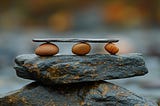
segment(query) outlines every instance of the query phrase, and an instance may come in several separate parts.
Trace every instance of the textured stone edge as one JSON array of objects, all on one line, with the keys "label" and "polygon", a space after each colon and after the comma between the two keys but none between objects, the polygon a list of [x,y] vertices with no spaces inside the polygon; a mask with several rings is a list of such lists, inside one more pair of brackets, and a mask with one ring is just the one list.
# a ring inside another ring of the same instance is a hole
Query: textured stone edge
[{"label": "textured stone edge", "polygon": [[[99,54],[96,56],[107,56],[113,58],[119,59],[121,61],[120,59],[123,57],[125,62],[125,57],[127,60],[129,56],[129,59],[133,59],[134,60],[139,62],[140,66],[138,64],[138,67],[134,67],[134,70],[131,70],[121,71],[121,74],[116,74],[116,71],[114,77],[111,72],[115,70],[108,71],[108,69],[106,72],[99,69],[100,70],[96,70],[91,76],[92,71],[87,71],[90,73],[88,77],[91,77],[87,79],[85,76],[81,76],[80,78],[78,74],[76,76],[76,73],[81,73],[80,75],[83,75],[83,71],[79,70],[79,68],[75,70],[77,70],[76,72],[72,69],[75,68],[74,63],[73,61],[72,65],[74,66],[70,66],[72,70],[69,70],[69,73],[75,72],[74,75],[70,74],[67,78],[63,76],[60,76],[53,78],[50,73],[44,71],[48,70],[49,69],[39,70],[36,63],[36,65],[29,64],[27,64],[33,61],[33,63],[36,61],[42,60],[44,61],[48,59],[60,58],[67,57],[71,58],[73,56],[75,59],[75,57],[82,58],[88,58],[96,55],[78,56],[74,55],[61,55],[49,57],[40,57],[33,54],[23,55],[18,56],[15,60],[16,64],[18,64],[14,67],[18,76],[27,79],[36,80],[42,82],[43,82],[43,80],[49,84],[60,83],[74,83],[88,81],[89,81],[108,80],[113,79],[130,78],[128,77],[141,76],[147,74],[148,72],[147,68],[146,68],[144,60],[141,54],[133,53],[134,54],[122,55],[118,56],[114,55],[103,54],[99,55]],[[62,67],[67,67],[68,69],[68,64],[64,63],[66,66],[65,65]],[[19,61],[17,59],[21,58],[22,56],[23,58],[23,60]],[[122,64],[121,63],[116,63],[120,66],[118,67],[124,67],[120,65]],[[53,64],[53,67],[58,68],[57,67],[57,66]],[[82,64],[87,64],[87,60],[86,63],[83,59],[84,63]],[[83,63],[77,62],[77,63],[81,64]],[[106,74],[101,74],[101,73],[105,73]],[[55,74],[59,72],[57,70],[57,72]],[[54,68],[52,69],[56,70]],[[27,70],[29,69],[30,71]],[[48,75],[50,76],[45,76]],[[63,63],[61,64],[63,65]],[[136,59],[137,58],[139,59]]]}]

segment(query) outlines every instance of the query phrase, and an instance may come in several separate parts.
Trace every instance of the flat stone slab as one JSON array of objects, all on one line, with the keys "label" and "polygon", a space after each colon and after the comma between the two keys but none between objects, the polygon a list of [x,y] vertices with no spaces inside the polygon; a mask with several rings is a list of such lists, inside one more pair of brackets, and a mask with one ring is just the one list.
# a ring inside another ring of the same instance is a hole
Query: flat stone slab
[{"label": "flat stone slab", "polygon": [[49,87],[41,85],[35,82],[30,84],[19,90],[4,97],[0,98],[0,106],[158,106],[157,104],[150,101],[131,92],[123,88],[113,84],[107,82],[101,81],[97,82],[90,82],[71,84],[64,84],[51,86]]},{"label": "flat stone slab", "polygon": [[83,42],[98,43],[115,43],[119,41],[120,40],[108,39],[94,39],[80,38],[39,38],[31,40],[34,42]]},{"label": "flat stone slab", "polygon": [[16,63],[15,67],[14,67],[18,76],[23,78],[28,79],[39,81],[45,84],[49,85],[57,83],[72,83],[83,82],[94,81],[105,80],[116,79],[125,78],[144,75],[149,72],[145,66],[145,63],[141,55],[142,54],[137,54],[119,55],[99,54],[82,56],[72,55],[60,55],[48,57],[40,57],[33,54],[24,54],[26,55],[21,55],[17,57],[16,56],[15,63]]}]

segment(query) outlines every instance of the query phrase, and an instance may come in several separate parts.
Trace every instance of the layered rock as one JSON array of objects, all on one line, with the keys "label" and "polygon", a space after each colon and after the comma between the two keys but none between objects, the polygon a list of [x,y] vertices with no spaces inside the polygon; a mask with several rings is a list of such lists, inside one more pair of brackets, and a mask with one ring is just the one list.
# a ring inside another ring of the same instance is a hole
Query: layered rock
[{"label": "layered rock", "polygon": [[70,55],[61,55],[46,57],[40,57],[33,54],[27,54],[16,57],[15,62],[16,63],[15,68],[16,72],[19,77],[36,81],[13,93],[11,93],[0,98],[0,106],[158,106],[154,103],[127,90],[123,88],[113,84],[101,80],[118,79],[144,75],[149,72],[145,66],[145,63],[141,55],[141,54],[116,55],[103,54],[89,55],[84,56]]},{"label": "layered rock", "polygon": [[142,54],[138,54],[118,55],[101,54],[93,55],[80,56],[74,55],[62,55],[47,57],[40,57],[33,54],[27,54],[25,55],[21,55],[16,58],[15,63],[16,61],[16,66],[14,67],[16,71],[18,76],[24,78],[39,81],[43,83],[44,84],[51,85],[57,83],[57,84],[70,83],[74,83],[92,81],[107,80],[114,79],[118,79],[131,77],[144,75],[149,72],[145,66],[145,63],[141,55]]},{"label": "layered rock", "polygon": [[123,88],[113,84],[103,81],[99,81],[95,82],[87,82],[71,84],[58,84],[51,86],[45,86],[35,82],[28,85],[12,94],[9,95],[2,98],[0,98],[0,106],[157,106],[157,105],[153,103],[142,97],[138,96],[135,94]]}]

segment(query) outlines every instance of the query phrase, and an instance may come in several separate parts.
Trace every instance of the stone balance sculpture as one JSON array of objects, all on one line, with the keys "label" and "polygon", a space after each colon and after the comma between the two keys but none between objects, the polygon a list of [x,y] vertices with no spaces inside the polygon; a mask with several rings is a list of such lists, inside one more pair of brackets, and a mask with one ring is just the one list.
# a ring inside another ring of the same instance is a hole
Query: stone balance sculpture
[{"label": "stone balance sculpture", "polygon": [[0,98],[0,106],[157,106],[157,104],[143,97],[137,95],[133,93],[126,89],[114,84],[105,81],[103,80],[119,79],[145,75],[148,73],[145,63],[141,54],[133,53],[132,54],[122,55],[101,54],[79,55],[66,55],[42,56],[38,56],[34,54],[27,54],[21,55],[16,57],[15,62],[15,69],[18,76],[25,79],[29,79],[35,81],[16,91],[6,95]]}]

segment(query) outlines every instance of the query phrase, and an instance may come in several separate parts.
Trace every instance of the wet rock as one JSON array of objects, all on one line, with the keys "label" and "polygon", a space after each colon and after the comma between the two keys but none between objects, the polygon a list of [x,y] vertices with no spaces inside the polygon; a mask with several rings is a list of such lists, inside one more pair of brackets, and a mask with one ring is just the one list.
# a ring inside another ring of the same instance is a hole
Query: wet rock
[{"label": "wet rock", "polygon": [[33,54],[25,54],[27,55],[22,55],[18,56],[15,60],[16,64],[14,68],[15,68],[16,71],[18,76],[27,79],[36,80],[48,85],[54,84],[57,83],[74,83],[88,81],[94,81],[105,80],[116,79],[125,78],[143,75],[147,73],[148,73],[148,71],[146,67],[143,59],[141,55],[139,54],[118,55],[101,54],[91,55],[82,56],[72,55],[62,55],[47,57],[40,57]]},{"label": "wet rock", "polygon": [[88,82],[82,83],[68,84],[56,85],[48,87],[43,85],[41,85],[36,82],[30,84],[10,95],[0,98],[0,106],[156,106],[158,105],[152,102],[129,91],[116,85],[104,81],[100,81],[98,82]]}]

